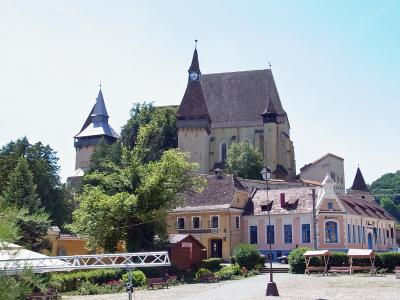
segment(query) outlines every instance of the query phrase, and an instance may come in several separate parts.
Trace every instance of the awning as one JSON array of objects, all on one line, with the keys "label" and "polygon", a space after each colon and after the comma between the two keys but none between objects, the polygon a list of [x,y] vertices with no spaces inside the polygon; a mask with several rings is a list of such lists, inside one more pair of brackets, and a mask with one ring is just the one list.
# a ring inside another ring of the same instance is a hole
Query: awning
[{"label": "awning", "polygon": [[368,258],[373,257],[375,256],[375,252],[371,249],[349,249],[347,254],[350,258],[351,257]]},{"label": "awning", "polygon": [[304,256],[330,256],[331,254],[329,250],[308,250],[310,251],[306,251],[303,255]]},{"label": "awning", "polygon": [[0,245],[0,270],[7,271],[8,274],[13,274],[18,273],[21,269],[28,268],[33,269],[35,273],[40,273],[49,272],[48,267],[55,267],[66,268],[63,270],[68,271],[70,264],[58,259],[54,258],[32,251],[25,249],[18,245],[9,243],[1,242]]}]

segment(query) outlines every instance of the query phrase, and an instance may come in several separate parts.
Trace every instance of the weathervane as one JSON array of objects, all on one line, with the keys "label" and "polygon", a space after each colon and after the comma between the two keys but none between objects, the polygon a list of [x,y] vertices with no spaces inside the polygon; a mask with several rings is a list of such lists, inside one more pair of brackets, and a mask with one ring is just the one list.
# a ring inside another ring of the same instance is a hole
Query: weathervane
[{"label": "weathervane", "polygon": [[198,40],[196,38],[195,40],[195,49],[197,49],[197,44]]}]

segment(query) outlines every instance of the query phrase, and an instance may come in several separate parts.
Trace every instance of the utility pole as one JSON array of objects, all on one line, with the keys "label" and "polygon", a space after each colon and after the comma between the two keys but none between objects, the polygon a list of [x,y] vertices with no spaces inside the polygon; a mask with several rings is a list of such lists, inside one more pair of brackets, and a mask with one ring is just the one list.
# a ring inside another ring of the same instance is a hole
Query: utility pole
[{"label": "utility pole", "polygon": [[313,187],[312,191],[313,215],[313,248],[316,249],[317,249],[317,227],[316,210],[316,199],[315,190]]}]

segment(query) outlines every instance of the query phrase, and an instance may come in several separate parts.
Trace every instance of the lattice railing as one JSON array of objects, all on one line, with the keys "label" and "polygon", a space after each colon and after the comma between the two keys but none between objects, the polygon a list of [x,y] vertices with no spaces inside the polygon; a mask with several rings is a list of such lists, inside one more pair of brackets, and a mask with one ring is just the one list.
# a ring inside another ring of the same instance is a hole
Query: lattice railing
[{"label": "lattice railing", "polygon": [[109,268],[125,268],[148,267],[155,267],[170,266],[170,260],[167,252],[161,252],[124,253],[110,254],[81,255],[71,256],[60,256],[37,258],[15,259],[0,260],[0,270],[4,271],[7,274],[15,274],[27,268],[31,269],[34,273],[39,273],[57,271],[64,271],[88,269]]}]

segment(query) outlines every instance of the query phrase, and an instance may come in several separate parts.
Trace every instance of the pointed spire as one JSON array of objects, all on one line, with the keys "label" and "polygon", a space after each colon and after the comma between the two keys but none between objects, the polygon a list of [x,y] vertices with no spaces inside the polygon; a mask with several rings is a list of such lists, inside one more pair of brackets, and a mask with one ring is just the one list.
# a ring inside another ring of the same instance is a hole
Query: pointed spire
[{"label": "pointed spire", "polygon": [[272,122],[277,123],[277,118],[278,114],[276,110],[270,95],[266,106],[264,110],[261,115],[263,118],[263,122],[266,123],[270,123]]},{"label": "pointed spire", "polygon": [[273,115],[277,115],[277,112],[273,104],[271,97],[269,97],[269,99],[265,109],[263,113],[261,114],[264,115],[268,114]]},{"label": "pointed spire", "polygon": [[100,88],[97,99],[96,98],[96,103],[93,109],[93,111],[91,115],[92,117],[97,116],[104,116],[108,118],[109,116],[107,112],[103,96],[102,92],[101,87]]},{"label": "pointed spire", "polygon": [[195,49],[194,51],[192,60],[191,65],[188,71],[189,73],[192,72],[196,72],[200,74],[201,72],[199,66],[198,54],[197,49],[197,38],[195,41]]},{"label": "pointed spire", "polygon": [[353,184],[351,188],[351,190],[355,190],[360,191],[369,192],[369,190],[367,184],[366,184],[360,169],[358,166],[357,170]]}]

